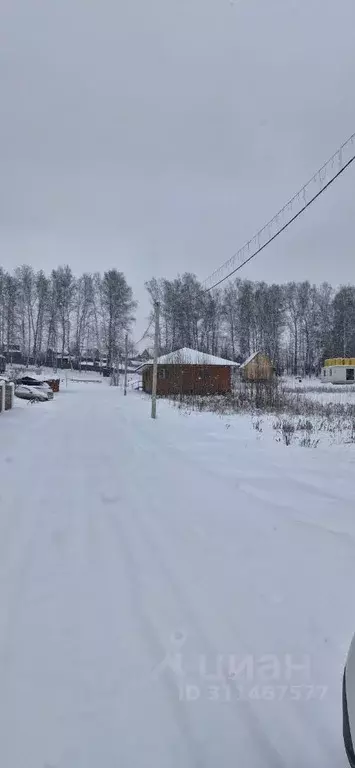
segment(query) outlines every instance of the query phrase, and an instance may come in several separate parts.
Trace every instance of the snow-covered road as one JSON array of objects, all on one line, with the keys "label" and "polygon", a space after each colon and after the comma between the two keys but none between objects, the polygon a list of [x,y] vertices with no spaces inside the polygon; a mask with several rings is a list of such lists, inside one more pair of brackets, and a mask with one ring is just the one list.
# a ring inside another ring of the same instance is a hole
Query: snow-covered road
[{"label": "snow-covered road", "polygon": [[131,392],[128,397],[104,384],[69,385],[51,404],[17,408],[0,418],[0,764],[6,768],[236,768],[346,767],[341,731],[341,678],[346,649],[355,628],[355,509],[352,481],[355,453],[288,448],[251,439],[242,419],[220,419],[209,414],[184,416],[166,403],[159,404],[160,419],[152,423],[146,399]]}]

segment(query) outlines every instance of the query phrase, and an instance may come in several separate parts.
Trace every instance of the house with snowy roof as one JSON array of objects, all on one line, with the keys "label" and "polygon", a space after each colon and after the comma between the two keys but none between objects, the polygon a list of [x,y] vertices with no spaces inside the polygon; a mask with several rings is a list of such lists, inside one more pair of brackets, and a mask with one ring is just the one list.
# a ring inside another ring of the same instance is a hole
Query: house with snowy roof
[{"label": "house with snowy roof", "polygon": [[[239,363],[211,355],[185,347],[158,358],[157,395],[166,396],[177,394],[219,395],[228,393],[232,390],[233,372],[239,368]],[[149,360],[141,366],[143,390],[148,393],[152,392],[153,361]]]}]

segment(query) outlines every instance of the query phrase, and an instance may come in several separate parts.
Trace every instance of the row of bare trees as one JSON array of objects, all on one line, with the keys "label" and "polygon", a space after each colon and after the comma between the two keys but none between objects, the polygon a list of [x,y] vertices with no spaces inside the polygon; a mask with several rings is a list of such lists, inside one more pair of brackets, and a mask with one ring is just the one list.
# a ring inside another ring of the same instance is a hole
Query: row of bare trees
[{"label": "row of bare trees", "polygon": [[161,306],[161,350],[167,352],[186,346],[234,360],[244,359],[254,351],[260,350],[269,355],[278,370],[303,375],[317,372],[327,356],[355,357],[355,286],[344,286],[336,291],[327,283],[317,286],[306,281],[300,283],[292,282],[282,285],[238,279],[212,292],[205,292],[194,274],[187,273],[172,280],[154,278],[146,285],[152,300],[159,299]]},{"label": "row of bare trees", "polygon": [[130,288],[123,273],[113,269],[101,274],[84,273],[77,279],[69,266],[60,266],[47,275],[41,270],[37,272],[30,266],[24,265],[9,273],[0,268],[0,349],[6,353],[13,349],[20,349],[24,359],[40,362],[54,356],[64,357],[68,355],[80,357],[89,351],[108,359],[108,364],[113,363],[123,347],[125,332],[131,328],[134,318],[135,302]]},{"label": "row of bare trees", "polygon": [[[146,285],[151,298],[160,300],[161,307],[160,347],[163,353],[187,346],[235,360],[245,359],[252,351],[261,350],[268,354],[278,369],[298,374],[306,374],[318,371],[325,357],[355,357],[355,286],[344,286],[335,291],[327,282],[319,286],[305,282],[280,285],[238,279],[212,292],[205,292],[194,274],[187,273],[172,280],[154,278]],[[132,292],[123,273],[115,269],[99,274],[86,273],[76,278],[69,266],[60,266],[48,275],[25,265],[10,273],[0,268],[0,352],[18,348],[25,360],[40,362],[58,356],[63,358],[68,355],[80,358],[90,353],[104,357],[111,366],[123,350],[125,332],[131,329],[136,307]]]}]

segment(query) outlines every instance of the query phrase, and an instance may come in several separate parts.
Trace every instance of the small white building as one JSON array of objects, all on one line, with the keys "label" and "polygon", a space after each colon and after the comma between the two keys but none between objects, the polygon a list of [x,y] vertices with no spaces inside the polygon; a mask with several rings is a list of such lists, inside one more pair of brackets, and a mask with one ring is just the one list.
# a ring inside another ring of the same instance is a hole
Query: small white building
[{"label": "small white building", "polygon": [[322,370],[322,381],[327,383],[340,384],[348,384],[355,383],[355,358],[333,358],[325,360]]}]

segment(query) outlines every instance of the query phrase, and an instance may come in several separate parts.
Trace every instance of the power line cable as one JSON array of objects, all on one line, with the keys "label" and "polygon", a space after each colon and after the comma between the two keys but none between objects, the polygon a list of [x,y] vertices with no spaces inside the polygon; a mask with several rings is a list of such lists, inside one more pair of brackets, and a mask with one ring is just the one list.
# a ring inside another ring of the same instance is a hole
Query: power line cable
[{"label": "power line cable", "polygon": [[154,319],[154,314],[151,319],[147,328],[142,336],[139,340],[140,341],[135,342],[136,345],[140,344],[148,334],[152,326]]},{"label": "power line cable", "polygon": [[[211,274],[203,283],[206,292],[215,288],[232,276],[254,258],[304,212],[352,163],[355,159],[355,150],[350,150],[355,141],[355,132],[313,176],[284,206],[261,230],[225,263]],[[314,183],[320,184],[320,188],[307,199],[309,188]],[[279,223],[288,213],[292,213],[293,206],[300,204],[299,209],[282,224]],[[257,247],[250,255],[250,245],[255,242]],[[334,166],[337,161],[339,170],[334,171]],[[331,173],[331,178],[324,184],[329,173]],[[271,235],[272,228],[276,225],[276,231]],[[266,239],[262,244],[261,241],[266,234]],[[347,153],[351,154],[347,160]],[[227,270],[227,275],[222,273]],[[238,261],[242,262],[235,266]],[[213,284],[208,285],[209,281]]]}]

